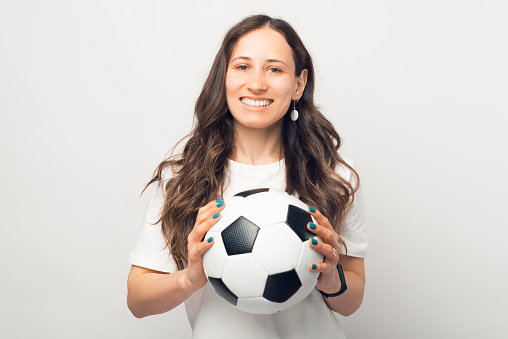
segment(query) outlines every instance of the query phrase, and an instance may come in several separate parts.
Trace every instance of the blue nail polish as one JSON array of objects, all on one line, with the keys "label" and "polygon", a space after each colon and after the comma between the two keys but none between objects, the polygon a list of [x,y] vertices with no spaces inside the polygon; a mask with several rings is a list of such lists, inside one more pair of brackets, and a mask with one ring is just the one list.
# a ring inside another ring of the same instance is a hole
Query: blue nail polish
[{"label": "blue nail polish", "polygon": [[317,245],[318,243],[318,241],[316,239],[312,238],[311,241],[313,245]]},{"label": "blue nail polish", "polygon": [[213,241],[213,237],[209,237],[211,238],[208,238],[207,242],[208,240],[208,244],[209,243]]},{"label": "blue nail polish", "polygon": [[224,202],[224,199],[222,198],[220,198],[215,201],[217,202]]},{"label": "blue nail polish", "polygon": [[224,202],[220,201],[222,202],[220,202],[215,206],[218,208],[222,207],[224,204]]},{"label": "blue nail polish", "polygon": [[220,213],[219,211],[217,214],[216,212],[215,216],[214,214],[212,218],[215,219],[219,217]]},{"label": "blue nail polish", "polygon": [[314,230],[318,227],[313,223],[309,223],[309,227],[313,230]]},{"label": "blue nail polish", "polygon": [[317,210],[313,207],[310,206],[308,207],[310,212],[315,213],[316,211]]},{"label": "blue nail polish", "polygon": [[317,269],[317,265],[316,264],[312,264],[312,268],[313,270]]}]

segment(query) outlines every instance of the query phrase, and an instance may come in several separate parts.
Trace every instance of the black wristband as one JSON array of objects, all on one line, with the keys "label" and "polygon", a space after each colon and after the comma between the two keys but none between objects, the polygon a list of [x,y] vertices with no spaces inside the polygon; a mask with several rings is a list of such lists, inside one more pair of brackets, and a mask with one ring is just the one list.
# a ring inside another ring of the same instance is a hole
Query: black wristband
[{"label": "black wristband", "polygon": [[335,293],[331,294],[328,294],[319,290],[318,290],[325,298],[334,297],[338,296],[344,293],[347,289],[346,281],[345,278],[343,268],[341,264],[337,264],[337,268],[339,275],[339,276],[341,283],[341,287],[339,291]]}]

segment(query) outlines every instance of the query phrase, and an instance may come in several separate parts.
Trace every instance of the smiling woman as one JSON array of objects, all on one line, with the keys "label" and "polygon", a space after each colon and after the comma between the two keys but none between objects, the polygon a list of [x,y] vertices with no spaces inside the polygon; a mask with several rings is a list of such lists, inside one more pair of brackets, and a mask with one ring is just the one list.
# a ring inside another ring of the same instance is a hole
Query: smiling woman
[{"label": "smiling woman", "polygon": [[[132,266],[128,280],[128,306],[136,318],[166,312],[184,302],[195,338],[345,338],[334,312],[350,316],[362,303],[365,282],[364,261],[367,245],[365,230],[363,202],[359,187],[359,178],[352,165],[339,154],[341,139],[332,125],[314,105],[314,72],[311,57],[294,29],[286,21],[262,15],[255,15],[244,19],[229,30],[215,59],[195,107],[196,122],[182,153],[170,157],[161,163],[147,186],[158,183],[149,205],[138,242],[130,256]],[[203,268],[203,254],[215,244],[214,238],[204,239],[204,235],[221,219],[221,212],[236,193],[262,187],[282,189],[297,196],[309,206],[308,212],[318,223],[308,223],[308,231],[319,236],[320,240],[309,239],[308,246],[326,257],[325,261],[308,264],[308,270],[320,273],[316,288],[308,297],[295,306],[272,315],[243,313],[220,298],[207,281]],[[290,114],[297,109],[299,114]]]},{"label": "smiling woman", "polygon": [[296,74],[296,69],[292,54],[292,50],[282,34],[270,28],[262,28],[251,32],[242,37],[235,46],[226,76],[226,92],[228,108],[234,118],[234,128],[237,134],[237,139],[245,140],[244,131],[248,129],[258,129],[257,133],[282,135],[283,118],[292,102],[299,100],[304,91],[307,80],[307,69],[302,70],[300,74]]}]

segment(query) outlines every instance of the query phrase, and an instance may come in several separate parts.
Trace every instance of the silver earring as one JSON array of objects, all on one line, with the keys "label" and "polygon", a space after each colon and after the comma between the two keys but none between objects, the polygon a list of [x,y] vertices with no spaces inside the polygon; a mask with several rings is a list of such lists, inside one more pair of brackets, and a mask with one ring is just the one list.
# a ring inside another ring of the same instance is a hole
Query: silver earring
[{"label": "silver earring", "polygon": [[296,109],[296,101],[294,101],[294,108],[292,112],[291,113],[291,119],[292,121],[296,121],[298,119],[299,115],[298,111]]}]

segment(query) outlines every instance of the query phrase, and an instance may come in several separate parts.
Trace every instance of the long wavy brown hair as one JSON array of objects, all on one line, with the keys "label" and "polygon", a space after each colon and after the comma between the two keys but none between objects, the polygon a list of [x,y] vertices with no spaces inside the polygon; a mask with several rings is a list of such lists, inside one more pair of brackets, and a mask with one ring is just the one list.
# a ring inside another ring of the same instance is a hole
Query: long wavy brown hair
[{"label": "long wavy brown hair", "polygon": [[[174,155],[175,146],[170,156],[158,165],[153,177],[146,186],[156,182],[163,186],[164,194],[164,203],[159,220],[166,243],[179,270],[186,266],[188,234],[192,231],[199,209],[210,201],[223,196],[225,183],[228,173],[228,159],[233,155],[235,135],[233,129],[233,118],[227,109],[225,85],[226,73],[232,52],[238,40],[246,34],[257,29],[268,27],[282,34],[291,48],[296,67],[295,76],[299,76],[304,68],[308,70],[307,85],[298,103],[299,119],[294,122],[289,118],[290,106],[284,118],[282,133],[283,148],[281,152],[284,156],[286,171],[286,191],[291,194],[298,193],[301,200],[310,205],[315,206],[329,219],[336,232],[340,234],[340,226],[348,206],[352,203],[359,184],[358,174],[337,154],[341,144],[341,139],[331,123],[324,116],[315,105],[313,100],[315,83],[312,59],[295,30],[286,21],[263,15],[253,15],[244,19],[229,30],[226,35],[195,105],[193,130],[176,145],[188,138],[181,153]],[[352,171],[354,185],[337,174],[336,169],[340,164]],[[171,173],[169,180],[165,177],[166,171]]]}]

